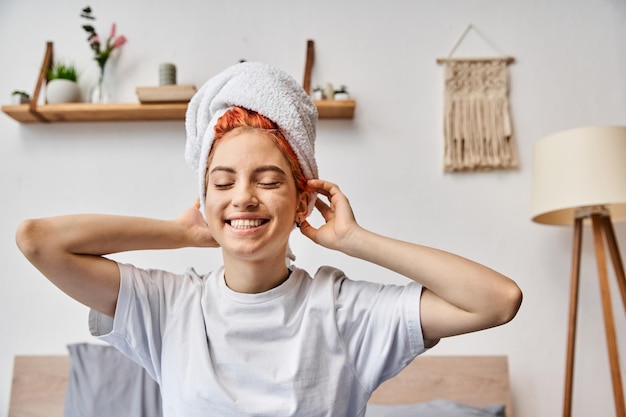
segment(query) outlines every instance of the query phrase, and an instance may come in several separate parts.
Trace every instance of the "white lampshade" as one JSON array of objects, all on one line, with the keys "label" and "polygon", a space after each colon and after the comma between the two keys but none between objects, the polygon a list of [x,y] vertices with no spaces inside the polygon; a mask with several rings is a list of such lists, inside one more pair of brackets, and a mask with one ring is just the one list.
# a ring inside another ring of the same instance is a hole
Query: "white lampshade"
[{"label": "white lampshade", "polygon": [[613,221],[626,219],[626,126],[607,126],[603,127],[586,127],[569,130],[548,136],[537,142],[534,152],[532,211],[532,221],[545,224],[566,225],[573,224],[577,209],[588,207],[601,206],[607,208]]}]

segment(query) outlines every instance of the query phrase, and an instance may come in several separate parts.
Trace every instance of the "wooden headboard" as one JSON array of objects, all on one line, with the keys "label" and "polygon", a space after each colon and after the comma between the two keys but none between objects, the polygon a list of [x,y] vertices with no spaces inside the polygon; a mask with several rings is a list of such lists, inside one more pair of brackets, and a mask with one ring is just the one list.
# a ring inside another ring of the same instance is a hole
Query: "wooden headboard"
[{"label": "wooden headboard", "polygon": [[8,417],[63,417],[64,405],[70,366],[69,356],[15,356],[13,375]]},{"label": "wooden headboard", "polygon": [[[374,393],[370,402],[378,404],[403,404],[443,398],[477,406],[499,403],[506,404],[506,417],[513,417],[507,360],[506,356],[441,356],[425,355],[417,358],[398,375],[382,384]],[[69,370],[69,356],[15,356],[13,378],[8,417],[63,417],[64,404]]]},{"label": "wooden headboard", "polygon": [[429,401],[436,399],[446,399],[476,406],[484,406],[492,404],[506,404],[506,417],[513,417],[512,400],[509,381],[508,362],[506,356],[442,356],[426,355],[418,357],[401,372],[397,375],[384,383],[375,391],[370,400],[374,404],[404,404]]}]

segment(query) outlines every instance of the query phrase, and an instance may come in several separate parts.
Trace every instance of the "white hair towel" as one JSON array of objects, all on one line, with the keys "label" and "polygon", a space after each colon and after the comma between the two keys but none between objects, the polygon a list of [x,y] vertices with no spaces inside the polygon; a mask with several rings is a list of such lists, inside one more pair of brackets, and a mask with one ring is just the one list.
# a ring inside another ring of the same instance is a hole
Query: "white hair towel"
[{"label": "white hair towel", "polygon": [[201,209],[204,216],[206,195],[205,180],[208,156],[214,139],[214,128],[219,118],[230,108],[238,106],[257,112],[275,122],[293,149],[298,158],[304,174],[307,179],[319,178],[314,148],[318,115],[316,107],[304,89],[290,76],[283,71],[266,64],[255,62],[241,62],[230,67],[208,80],[191,99],[186,114],[186,127],[187,137],[185,153],[186,161],[198,176]]}]

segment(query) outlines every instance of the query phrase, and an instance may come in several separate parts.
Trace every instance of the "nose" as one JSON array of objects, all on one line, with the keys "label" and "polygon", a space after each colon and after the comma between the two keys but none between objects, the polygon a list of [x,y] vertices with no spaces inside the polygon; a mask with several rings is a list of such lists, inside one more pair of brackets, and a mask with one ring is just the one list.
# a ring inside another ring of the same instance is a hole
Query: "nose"
[{"label": "nose", "polygon": [[240,183],[234,187],[234,193],[232,203],[237,208],[246,208],[256,207],[258,204],[258,200],[255,193],[255,188],[253,184],[246,184]]}]

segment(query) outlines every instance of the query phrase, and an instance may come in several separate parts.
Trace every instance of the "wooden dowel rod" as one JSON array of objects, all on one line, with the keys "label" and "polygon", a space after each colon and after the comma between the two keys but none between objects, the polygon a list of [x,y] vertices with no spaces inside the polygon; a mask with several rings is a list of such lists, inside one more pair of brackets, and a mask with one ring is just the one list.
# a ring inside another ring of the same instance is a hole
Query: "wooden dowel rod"
[{"label": "wooden dowel rod", "polygon": [[37,106],[39,98],[40,93],[45,80],[47,79],[47,72],[50,67],[51,69],[53,58],[53,44],[50,40],[46,44],[46,48],[43,61],[41,66],[39,76],[35,88],[34,92],[29,105],[29,110],[35,117],[44,122],[48,121],[40,115],[37,111]]},{"label": "wooden dowel rod", "polygon": [[310,95],[311,89],[311,83],[312,71],[314,60],[314,40],[308,40],[307,43],[306,59],[305,66],[304,78],[303,83],[303,87],[306,93]]},{"label": "wooden dowel rod", "polygon": [[515,63],[515,57],[503,56],[505,57],[482,57],[470,58],[472,57],[464,58],[437,58],[436,63],[440,64],[448,62],[459,61],[463,62],[464,61],[470,62],[471,61],[476,61],[480,62],[484,61],[503,60],[509,63]]}]

